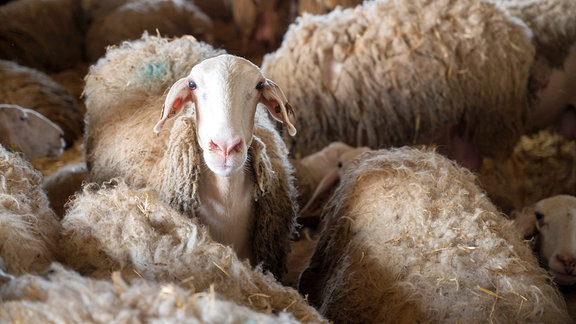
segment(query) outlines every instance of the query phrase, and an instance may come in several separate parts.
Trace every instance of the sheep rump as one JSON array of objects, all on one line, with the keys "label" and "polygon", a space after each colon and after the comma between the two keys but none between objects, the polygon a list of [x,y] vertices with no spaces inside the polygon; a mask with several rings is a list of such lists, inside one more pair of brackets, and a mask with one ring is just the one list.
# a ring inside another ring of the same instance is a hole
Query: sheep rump
[{"label": "sheep rump", "polygon": [[520,236],[512,221],[502,216],[480,189],[473,174],[434,152],[409,147],[365,153],[352,162],[341,179],[341,183],[323,211],[323,230],[309,267],[302,273],[299,288],[327,319],[337,322],[451,322],[488,321],[494,323],[544,322],[568,322],[565,303],[548,274],[541,268],[529,247]]},{"label": "sheep rump", "polygon": [[440,140],[450,130],[460,137],[468,138],[483,155],[499,158],[508,156],[513,146],[522,134],[527,112],[526,93],[530,68],[533,62],[534,50],[529,29],[516,18],[511,18],[495,6],[477,1],[472,2],[452,0],[423,1],[370,1],[351,9],[338,9],[321,16],[304,15],[291,25],[280,48],[263,58],[263,71],[283,89],[299,112],[296,121],[302,130],[296,139],[286,139],[292,154],[305,156],[321,149],[333,141],[342,141],[350,145],[383,148],[417,143],[426,144]]}]

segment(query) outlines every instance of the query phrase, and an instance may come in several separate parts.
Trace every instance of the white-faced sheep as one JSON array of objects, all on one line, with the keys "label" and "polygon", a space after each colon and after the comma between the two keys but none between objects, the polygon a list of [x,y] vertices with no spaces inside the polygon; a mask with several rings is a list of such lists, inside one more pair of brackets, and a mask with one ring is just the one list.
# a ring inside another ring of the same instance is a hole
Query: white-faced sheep
[{"label": "white-faced sheep", "polygon": [[478,168],[482,155],[503,158],[510,154],[511,149],[523,132],[527,109],[526,87],[535,52],[528,27],[493,5],[477,1],[441,0],[420,0],[416,1],[368,1],[354,8],[336,9],[325,15],[304,15],[291,25],[280,48],[264,57],[262,67],[267,76],[275,80],[298,109],[297,122],[302,130],[297,138],[288,140],[288,146],[295,155],[308,155],[335,141],[343,141],[350,145],[377,148],[402,145],[438,143],[445,154],[472,168]]},{"label": "white-faced sheep", "polygon": [[349,163],[334,194],[322,214],[322,229],[317,247],[308,267],[301,276],[299,288],[327,319],[337,322],[409,323],[476,322],[507,323],[543,322],[568,323],[566,306],[558,290],[545,270],[541,268],[533,254],[511,221],[498,211],[478,186],[474,175],[436,152],[414,148],[395,149],[366,152]]},{"label": "white-faced sheep", "polygon": [[[87,111],[86,158],[90,181],[101,182],[114,177],[121,177],[134,187],[149,186],[159,191],[163,199],[184,214],[201,218],[208,226],[214,238],[223,243],[232,244],[241,257],[248,257],[254,264],[263,262],[265,268],[280,277],[285,268],[285,259],[294,225],[297,208],[292,166],[289,162],[287,149],[265,109],[286,125],[292,135],[296,131],[289,120],[288,113],[292,110],[279,87],[264,76],[256,66],[248,61],[232,55],[216,55],[218,51],[189,37],[172,40],[150,37],[140,40],[112,50],[91,69],[86,82]],[[181,68],[184,63],[194,65],[189,75],[184,77],[186,69]],[[173,84],[164,101],[164,83]],[[154,126],[163,103],[164,107],[161,120]],[[173,123],[165,120],[179,115]],[[151,65],[158,68],[148,74]],[[163,126],[169,130],[160,133]]]},{"label": "white-faced sheep", "polygon": [[[162,283],[152,282],[141,279],[125,280],[120,273],[114,273],[109,280],[86,278],[57,264],[53,264],[43,275],[23,275],[8,282],[0,287],[0,321],[7,323],[38,323],[42,322],[63,323],[213,323],[326,323],[310,307],[310,314],[305,314],[306,318],[298,318],[288,310],[264,309],[259,311],[247,305],[240,305],[212,290],[197,292],[183,288],[173,283]],[[254,300],[269,297],[257,294],[248,297]]]},{"label": "white-faced sheep", "polygon": [[536,237],[535,242],[536,251],[545,267],[549,270],[558,284],[563,285],[572,285],[576,283],[576,197],[569,195],[557,195],[540,200],[533,205],[521,211],[515,211],[513,214],[519,230],[526,238],[531,238]]},{"label": "white-faced sheep", "polygon": [[212,27],[209,17],[190,1],[178,0],[146,0],[142,1],[129,1],[100,18],[93,21],[87,31],[86,38],[86,53],[88,61],[93,62],[105,54],[107,46],[120,44],[122,41],[138,39],[146,31],[152,34],[156,32],[164,36],[175,37],[189,34],[204,40],[209,40]]},{"label": "white-faced sheep", "polygon": [[55,260],[56,245],[60,229],[60,224],[49,206],[47,198],[40,186],[42,175],[17,153],[13,153],[8,151],[0,145],[0,247],[0,258],[1,270],[11,274],[19,274],[42,270]]},{"label": "white-faced sheep", "polygon": [[83,59],[83,49],[84,35],[83,14],[79,2],[75,0],[20,0],[10,2],[0,6],[0,33],[1,37],[0,46],[0,59],[12,60],[20,64],[47,72],[54,72],[73,67]]},{"label": "white-faced sheep", "polygon": [[206,228],[197,219],[184,216],[160,200],[155,191],[146,189],[130,190],[125,183],[114,180],[103,185],[87,184],[81,194],[76,195],[62,221],[63,231],[61,244],[63,261],[81,273],[95,277],[108,277],[111,272],[120,270],[127,275],[136,276],[155,281],[177,283],[195,293],[214,291],[221,297],[259,312],[272,313],[287,312],[304,321],[320,321],[320,317],[295,290],[281,285],[270,273],[264,274],[259,267],[253,269],[247,260],[240,260],[232,248],[213,241]]},{"label": "white-faced sheep", "polygon": [[15,104],[38,112],[62,128],[66,145],[69,146],[76,140],[82,136],[84,121],[84,108],[72,94],[62,86],[57,83],[48,75],[36,69],[26,67],[10,61],[0,60],[0,99],[0,103],[11,104]]},{"label": "white-faced sheep", "polygon": [[29,109],[23,108],[17,105],[0,104],[0,145],[11,150],[22,152],[28,160],[43,156],[50,157],[55,157],[60,156],[63,152],[65,144],[62,129],[41,114]]}]

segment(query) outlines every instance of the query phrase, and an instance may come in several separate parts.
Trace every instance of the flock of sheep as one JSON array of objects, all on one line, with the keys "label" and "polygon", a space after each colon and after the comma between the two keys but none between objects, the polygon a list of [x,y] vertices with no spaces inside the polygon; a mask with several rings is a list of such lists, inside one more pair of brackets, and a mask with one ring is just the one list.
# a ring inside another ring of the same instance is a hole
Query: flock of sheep
[{"label": "flock of sheep", "polygon": [[[14,0],[0,2],[0,318],[0,322],[90,322],[329,323],[413,323],[417,322],[568,323],[576,321],[576,301],[569,292],[576,279],[576,2],[572,0],[269,0]],[[539,135],[560,148],[539,154],[541,165],[551,165],[559,179],[530,177],[534,141]],[[531,191],[530,180],[550,190]],[[567,164],[554,166],[559,156],[566,156]]]}]

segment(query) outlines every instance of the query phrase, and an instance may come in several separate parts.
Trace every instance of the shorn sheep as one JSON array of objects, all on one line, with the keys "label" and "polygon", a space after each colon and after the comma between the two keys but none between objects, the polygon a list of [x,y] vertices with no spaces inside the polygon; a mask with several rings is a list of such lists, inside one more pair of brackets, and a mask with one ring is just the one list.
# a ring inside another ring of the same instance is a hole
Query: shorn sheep
[{"label": "shorn sheep", "polygon": [[40,187],[42,176],[39,171],[35,170],[20,154],[11,152],[0,145],[0,247],[0,269],[6,273],[14,275],[42,270],[55,260],[55,251],[60,229],[60,224],[49,206],[47,196]]},{"label": "shorn sheep", "polygon": [[85,185],[83,191],[74,197],[62,222],[63,229],[61,242],[63,261],[84,275],[104,279],[117,270],[129,277],[141,277],[151,281],[167,283],[176,283],[194,293],[215,293],[221,298],[262,313],[291,313],[294,317],[303,321],[319,322],[321,318],[315,310],[305,302],[295,289],[282,286],[270,273],[264,274],[259,267],[253,269],[247,260],[240,260],[232,248],[213,241],[206,228],[195,218],[189,218],[179,213],[158,198],[154,191],[144,188],[136,190],[129,188],[124,182],[113,180],[100,186],[93,183]]},{"label": "shorn sheep", "polygon": [[0,104],[0,144],[9,149],[15,151],[22,152],[27,159],[31,160],[38,157],[57,157],[62,154],[65,146],[62,129],[44,116],[36,111],[24,108],[17,105],[4,104]]},{"label": "shorn sheep", "polygon": [[335,322],[362,323],[472,322],[511,323],[541,322],[567,323],[568,317],[565,303],[550,277],[538,262],[512,222],[498,211],[476,183],[476,178],[471,172],[432,150],[404,147],[395,149],[365,152],[349,163],[340,180],[340,184],[322,213],[322,228],[316,250],[300,279],[299,288],[327,319]]},{"label": "shorn sheep", "polygon": [[576,197],[569,195],[557,195],[540,200],[533,205],[525,208],[521,211],[514,211],[513,216],[521,233],[527,238],[535,238],[535,249],[542,262],[552,275],[557,283],[561,285],[572,285],[576,283]]},{"label": "shorn sheep", "polygon": [[523,132],[527,109],[526,87],[535,52],[529,29],[518,19],[507,15],[501,9],[481,1],[435,0],[412,1],[369,1],[350,9],[336,9],[325,15],[304,15],[291,25],[280,48],[264,57],[262,67],[267,76],[275,80],[298,110],[296,121],[301,131],[295,139],[286,139],[292,154],[305,156],[321,149],[333,141],[342,141],[353,146],[368,146],[376,149],[391,146],[437,143],[444,154],[471,168],[478,169],[482,156],[506,158]]},{"label": "shorn sheep", "polygon": [[[86,157],[90,181],[102,182],[114,177],[122,177],[133,187],[148,186],[158,191],[163,199],[179,211],[191,217],[198,217],[209,227],[212,237],[222,243],[231,244],[242,258],[248,258],[255,264],[263,262],[265,268],[280,278],[285,269],[285,260],[289,245],[290,236],[294,233],[297,208],[292,166],[289,162],[287,149],[265,109],[275,118],[285,124],[290,134],[295,134],[296,130],[288,118],[291,108],[279,87],[265,77],[255,65],[239,57],[220,53],[207,45],[187,36],[173,40],[145,36],[137,41],[124,43],[121,47],[109,50],[106,56],[92,67],[87,77],[85,90],[87,110]],[[157,114],[165,103],[160,122]],[[173,83],[165,99],[162,94]],[[181,78],[189,70],[189,75]]]}]

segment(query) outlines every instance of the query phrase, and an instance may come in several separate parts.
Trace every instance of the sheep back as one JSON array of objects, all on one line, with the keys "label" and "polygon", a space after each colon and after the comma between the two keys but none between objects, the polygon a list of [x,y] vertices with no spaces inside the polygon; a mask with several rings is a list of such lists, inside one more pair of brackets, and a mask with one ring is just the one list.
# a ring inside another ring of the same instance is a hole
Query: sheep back
[{"label": "sheep back", "polygon": [[42,175],[18,154],[7,151],[4,147],[0,146],[0,245],[1,269],[12,274],[19,274],[42,270],[55,260],[56,243],[60,229],[60,225],[54,213],[50,208],[47,198],[41,187]]},{"label": "sheep back", "polygon": [[495,323],[534,322],[568,322],[565,303],[549,276],[539,264],[511,221],[501,214],[480,189],[473,174],[433,151],[413,148],[400,148],[365,153],[350,164],[323,213],[323,229],[309,267],[303,273],[299,284],[302,294],[309,294],[309,299],[327,319],[337,322],[456,322],[485,321]]},{"label": "sheep back", "polygon": [[263,62],[263,71],[281,87],[298,111],[297,121],[301,130],[295,139],[286,139],[293,154],[305,156],[321,149],[333,141],[343,141],[352,146],[368,146],[374,148],[433,142],[453,128],[462,136],[468,136],[482,154],[500,158],[507,156],[523,131],[526,117],[526,89],[534,52],[528,28],[516,19],[511,19],[501,10],[488,3],[451,0],[423,1],[370,1],[353,8],[335,10],[325,15],[304,15],[291,25],[279,49],[265,56]]}]

